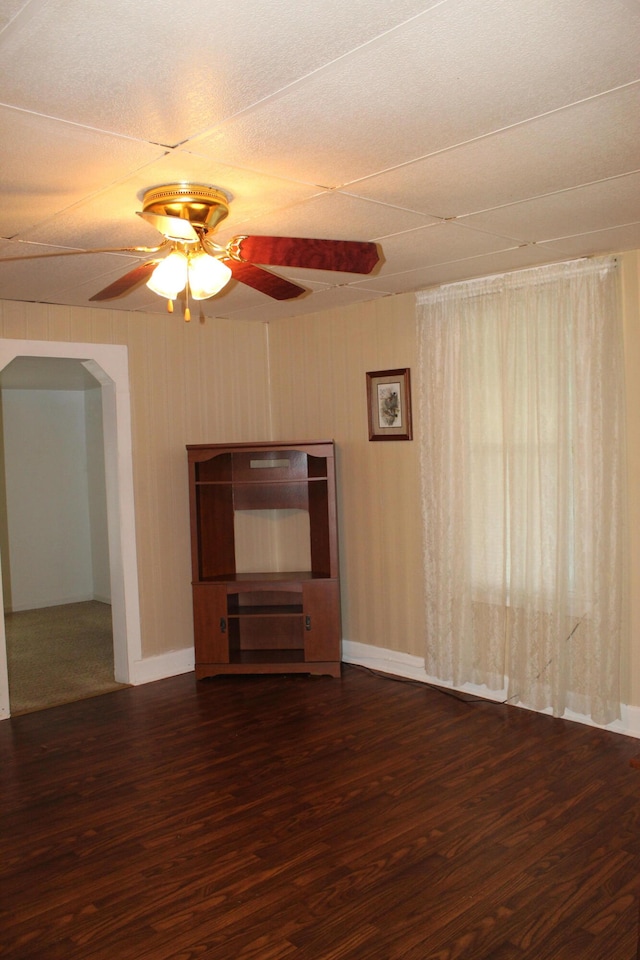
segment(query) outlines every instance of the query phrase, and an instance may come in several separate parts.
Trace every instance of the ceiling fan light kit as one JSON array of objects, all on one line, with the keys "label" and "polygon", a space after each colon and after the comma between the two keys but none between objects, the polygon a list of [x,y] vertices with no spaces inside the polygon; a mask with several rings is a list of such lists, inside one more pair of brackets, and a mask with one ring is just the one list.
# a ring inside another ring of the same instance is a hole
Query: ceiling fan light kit
[{"label": "ceiling fan light kit", "polygon": [[174,250],[158,264],[147,282],[148,289],[169,300],[174,300],[177,296],[186,286],[188,274],[188,261],[187,256],[179,251]]},{"label": "ceiling fan light kit", "polygon": [[232,277],[232,272],[228,265],[222,262],[222,260],[211,256],[207,253],[201,252],[189,257],[188,280],[190,293],[195,300],[207,299],[215,295],[223,289]]},{"label": "ceiling fan light kit", "polygon": [[230,268],[220,260],[200,250],[193,253],[175,249],[155,267],[147,283],[150,290],[169,300],[173,300],[187,287],[191,297],[196,300],[208,299],[218,293],[228,283],[232,276]]},{"label": "ceiling fan light kit", "polygon": [[81,250],[59,254],[44,254],[6,258],[12,260],[24,260],[50,256],[92,253],[151,253],[160,255],[141,263],[92,297],[91,301],[111,300],[124,296],[144,282],[154,292],[167,299],[169,312],[173,312],[173,301],[182,291],[186,291],[185,320],[190,319],[188,299],[203,300],[215,296],[233,279],[277,300],[294,299],[310,292],[264,266],[304,268],[362,274],[370,274],[380,259],[378,247],[374,242],[267,236],[234,236],[224,248],[213,241],[213,233],[228,215],[231,197],[219,187],[181,182],[152,187],[144,193],[138,215],[162,234],[163,242],[156,248],[133,247],[94,251]]}]

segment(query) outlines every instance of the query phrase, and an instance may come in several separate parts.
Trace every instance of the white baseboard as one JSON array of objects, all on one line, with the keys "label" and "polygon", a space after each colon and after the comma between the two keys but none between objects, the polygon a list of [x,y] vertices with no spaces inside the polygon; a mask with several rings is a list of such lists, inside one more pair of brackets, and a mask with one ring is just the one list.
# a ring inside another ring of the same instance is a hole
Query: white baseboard
[{"label": "white baseboard", "polygon": [[168,653],[143,659],[134,663],[133,675],[130,679],[131,685],[139,685],[183,674],[194,670],[194,649],[192,647],[182,650],[172,651]]},{"label": "white baseboard", "polygon": [[13,604],[5,610],[5,613],[15,613],[38,609],[45,609],[51,607],[87,602],[94,599],[93,595],[70,595],[63,598],[58,597],[52,598],[41,598],[38,600],[30,598],[23,602],[19,601]]},{"label": "white baseboard", "polygon": [[628,706],[623,706],[623,714],[622,721],[625,727],[624,731],[627,735],[640,738],[640,707],[627,705]]},{"label": "white baseboard", "polygon": [[[342,658],[344,662],[363,666],[373,670],[443,688],[457,691],[501,703],[506,699],[506,690],[497,691],[471,684],[456,686],[429,676],[425,670],[424,662],[422,658],[387,649],[350,641],[343,640],[342,649]],[[621,705],[621,719],[605,726],[596,724],[587,716],[566,711],[563,718],[572,721],[640,739],[640,706]],[[524,709],[530,709],[521,704],[511,704]]]},{"label": "white baseboard", "polygon": [[429,682],[424,667],[424,660],[418,657],[353,641],[342,640],[342,658],[343,662],[365,666],[371,669],[423,682]]},{"label": "white baseboard", "polygon": [[[505,691],[492,691],[487,688],[469,684],[457,687],[427,675],[422,658],[396,651],[351,641],[342,641],[342,658],[344,662],[359,665],[379,672],[461,692],[501,703],[506,696]],[[194,648],[190,647],[136,661],[130,681],[131,685],[139,685],[180,675],[194,670]],[[567,712],[563,718],[640,739],[640,706],[622,705],[622,719],[602,728],[587,717]],[[0,720],[5,718],[0,710]]]}]

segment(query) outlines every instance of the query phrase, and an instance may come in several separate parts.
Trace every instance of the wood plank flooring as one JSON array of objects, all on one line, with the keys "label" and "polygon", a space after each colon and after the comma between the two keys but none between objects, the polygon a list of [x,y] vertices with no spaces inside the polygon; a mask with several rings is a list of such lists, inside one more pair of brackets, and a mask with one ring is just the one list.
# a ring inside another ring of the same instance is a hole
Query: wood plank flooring
[{"label": "wood plank flooring", "polygon": [[189,674],[0,723],[2,853],[0,857],[0,959],[10,960],[526,960],[634,960],[637,951],[640,829],[640,772],[629,763],[639,752],[636,740],[504,706],[462,700],[431,689],[345,666],[341,680],[300,676],[226,677],[198,682]]}]

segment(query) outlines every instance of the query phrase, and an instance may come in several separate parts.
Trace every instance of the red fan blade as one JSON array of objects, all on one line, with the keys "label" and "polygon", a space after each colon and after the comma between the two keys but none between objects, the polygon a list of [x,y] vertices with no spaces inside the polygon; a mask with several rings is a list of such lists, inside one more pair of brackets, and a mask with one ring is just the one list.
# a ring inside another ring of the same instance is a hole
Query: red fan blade
[{"label": "red fan blade", "polygon": [[267,265],[297,267],[367,274],[373,269],[379,260],[377,244],[369,242],[263,236],[234,237],[228,247],[237,251],[243,260]]},{"label": "red fan blade", "polygon": [[90,298],[91,301],[98,301],[114,299],[128,293],[136,286],[149,279],[159,261],[157,260],[151,260],[138,265],[132,270]]},{"label": "red fan blade", "polygon": [[223,262],[230,268],[235,279],[277,300],[284,300],[293,299],[308,291],[303,288],[283,278],[250,263],[242,262],[224,257]]}]

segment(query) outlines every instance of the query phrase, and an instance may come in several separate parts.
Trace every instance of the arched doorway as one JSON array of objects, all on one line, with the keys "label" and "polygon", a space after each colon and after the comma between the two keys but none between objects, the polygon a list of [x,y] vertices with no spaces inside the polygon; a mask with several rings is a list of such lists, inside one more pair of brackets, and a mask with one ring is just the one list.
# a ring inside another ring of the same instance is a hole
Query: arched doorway
[{"label": "arched doorway", "polygon": [[[115,679],[122,683],[135,683],[135,665],[141,658],[137,573],[135,539],[129,388],[127,347],[120,345],[66,343],[37,341],[1,340],[0,345],[0,372],[16,358],[27,357],[76,359],[100,383],[104,442],[104,458],[113,634]],[[0,618],[0,718],[7,718],[10,713],[4,618]]]}]

